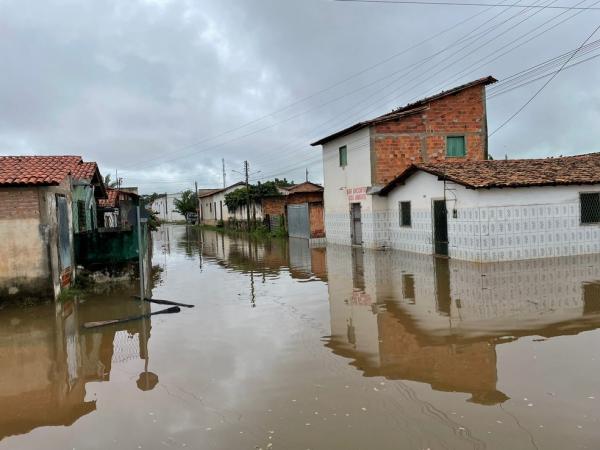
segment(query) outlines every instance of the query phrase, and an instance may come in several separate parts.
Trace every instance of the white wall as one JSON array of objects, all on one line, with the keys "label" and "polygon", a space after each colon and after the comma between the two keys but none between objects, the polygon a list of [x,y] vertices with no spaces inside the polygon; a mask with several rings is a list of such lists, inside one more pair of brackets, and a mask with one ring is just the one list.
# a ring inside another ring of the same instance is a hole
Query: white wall
[{"label": "white wall", "polygon": [[[446,193],[448,216],[449,256],[458,259],[484,262],[514,260],[596,253],[600,251],[600,225],[580,225],[579,192],[600,192],[600,186],[558,186],[473,190],[451,183],[446,183]],[[384,236],[376,244],[419,253],[433,253],[432,239],[433,231],[431,208],[432,200],[444,198],[444,183],[435,176],[420,171],[409,178],[404,185],[398,187],[386,197],[387,206],[374,227],[389,230],[386,240]],[[412,226],[408,228],[399,226],[399,201],[411,201]],[[456,209],[456,217],[452,216]]]},{"label": "white wall", "polygon": [[[200,199],[202,211],[202,218],[204,222],[212,223],[221,220],[226,221],[231,219],[242,220],[246,220],[246,208],[230,212],[225,202],[225,196],[230,193],[240,189],[244,189],[244,186],[238,185],[230,188],[202,198]],[[262,220],[263,216],[262,212],[262,208],[260,204],[251,205],[250,214],[252,220],[255,216],[257,220]]]},{"label": "white wall", "polygon": [[[365,241],[372,239],[369,233],[369,226],[364,226],[365,219],[368,223],[373,208],[371,196],[367,195],[362,200],[348,200],[348,189],[367,188],[371,186],[370,135],[369,128],[366,127],[349,135],[341,137],[323,145],[324,200],[326,236],[329,242],[347,245],[351,244],[350,219],[349,211],[351,202],[360,202],[363,215],[363,237]],[[339,167],[339,148],[345,145],[347,149],[347,167]]]},{"label": "white wall", "polygon": [[158,213],[158,216],[161,221],[169,222],[174,221],[186,221],[185,217],[179,213],[175,211],[175,200],[181,198],[181,193],[177,193],[175,194],[167,194],[157,198],[151,205],[152,210]]}]

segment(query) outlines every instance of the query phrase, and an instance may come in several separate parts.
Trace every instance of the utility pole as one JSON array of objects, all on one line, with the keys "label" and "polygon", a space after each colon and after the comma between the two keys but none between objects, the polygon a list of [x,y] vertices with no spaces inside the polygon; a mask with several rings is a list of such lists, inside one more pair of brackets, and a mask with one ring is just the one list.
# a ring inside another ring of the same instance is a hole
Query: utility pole
[{"label": "utility pole", "polygon": [[248,160],[244,161],[245,182],[246,188],[246,202],[247,222],[248,230],[250,230],[250,202],[249,181],[249,165]]},{"label": "utility pole", "polygon": [[225,160],[226,159],[222,158],[222,165],[223,183],[223,188],[226,188],[226,175]]},{"label": "utility pole", "polygon": [[198,189],[196,180],[194,184],[195,186],[196,206],[196,218],[198,224],[200,221],[200,200],[198,194]]},{"label": "utility pole", "polygon": [[305,181],[308,182],[308,178],[309,174],[308,168],[307,167],[305,173],[306,173],[305,177]]}]

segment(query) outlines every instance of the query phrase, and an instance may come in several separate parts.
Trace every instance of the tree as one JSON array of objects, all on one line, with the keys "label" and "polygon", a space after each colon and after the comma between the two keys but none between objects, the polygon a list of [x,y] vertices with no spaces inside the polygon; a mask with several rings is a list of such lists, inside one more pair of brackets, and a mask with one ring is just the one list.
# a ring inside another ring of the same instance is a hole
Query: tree
[{"label": "tree", "polygon": [[247,197],[245,188],[240,188],[225,195],[225,203],[230,211],[235,211],[246,206],[248,196],[251,203],[259,200],[266,196],[276,196],[281,195],[278,189],[280,187],[287,187],[293,185],[293,182],[288,182],[285,178],[281,180],[277,178],[273,180],[264,182],[264,183],[259,182],[255,185],[249,185],[248,188],[249,194]]},{"label": "tree", "polygon": [[111,181],[111,176],[110,174],[106,174],[104,178],[104,185],[108,188],[115,188],[118,186],[118,182],[116,181]]},{"label": "tree", "polygon": [[181,199],[175,199],[174,202],[175,211],[186,217],[188,213],[192,213],[197,211],[197,195],[191,190],[187,190],[181,193]]}]

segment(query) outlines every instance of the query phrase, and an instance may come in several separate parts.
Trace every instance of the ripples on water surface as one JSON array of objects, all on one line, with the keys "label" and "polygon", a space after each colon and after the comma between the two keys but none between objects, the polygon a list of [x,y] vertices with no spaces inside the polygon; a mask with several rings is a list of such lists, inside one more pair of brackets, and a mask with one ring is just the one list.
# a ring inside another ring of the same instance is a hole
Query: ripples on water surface
[{"label": "ripples on water surface", "polygon": [[132,298],[136,285],[87,295],[81,301],[19,309],[0,309],[0,449],[164,449],[173,448],[216,449],[424,449],[453,448],[533,449],[600,448],[600,382],[600,255],[482,265],[398,252],[378,252],[339,247],[311,249],[302,241],[258,241],[167,225],[154,235],[153,297],[198,305],[182,313],[92,330],[82,330],[82,323],[138,314],[141,308]]}]

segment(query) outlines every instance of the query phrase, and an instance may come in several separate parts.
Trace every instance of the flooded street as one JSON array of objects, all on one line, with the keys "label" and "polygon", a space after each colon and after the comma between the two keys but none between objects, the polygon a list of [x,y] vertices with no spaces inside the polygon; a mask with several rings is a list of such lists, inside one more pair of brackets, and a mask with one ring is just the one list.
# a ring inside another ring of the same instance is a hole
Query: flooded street
[{"label": "flooded street", "polygon": [[[85,295],[83,300],[18,309],[6,307],[0,311],[0,449],[264,449],[551,449],[600,448],[600,255],[584,256],[481,265],[400,252],[380,252],[333,246],[310,249],[304,240],[256,241],[178,226],[163,226],[154,236],[152,297],[197,305],[180,313],[89,330],[82,329],[83,323],[140,314],[135,285]],[[152,305],[152,312],[165,308]]]}]

